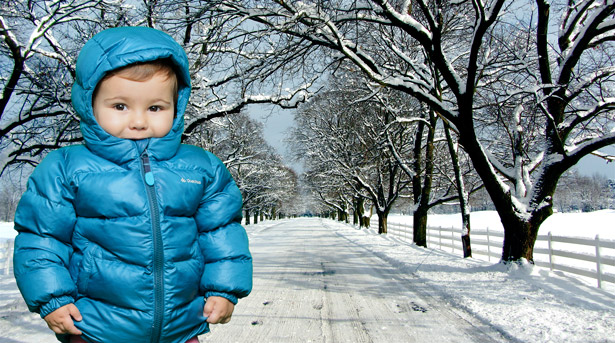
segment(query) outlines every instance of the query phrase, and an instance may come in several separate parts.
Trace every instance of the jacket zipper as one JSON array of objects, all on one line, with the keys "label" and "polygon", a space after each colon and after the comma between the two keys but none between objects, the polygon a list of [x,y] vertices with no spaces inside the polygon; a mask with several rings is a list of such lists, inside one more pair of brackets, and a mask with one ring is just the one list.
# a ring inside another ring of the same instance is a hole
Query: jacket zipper
[{"label": "jacket zipper", "polygon": [[154,187],[155,181],[151,168],[149,157],[146,150],[141,155],[142,175],[147,186],[146,187],[150,210],[152,223],[154,258],[153,263],[154,285],[154,319],[152,327],[152,343],[158,343],[161,333],[164,307],[163,302],[164,291],[163,272],[164,256],[160,223],[160,216],[156,192]]}]

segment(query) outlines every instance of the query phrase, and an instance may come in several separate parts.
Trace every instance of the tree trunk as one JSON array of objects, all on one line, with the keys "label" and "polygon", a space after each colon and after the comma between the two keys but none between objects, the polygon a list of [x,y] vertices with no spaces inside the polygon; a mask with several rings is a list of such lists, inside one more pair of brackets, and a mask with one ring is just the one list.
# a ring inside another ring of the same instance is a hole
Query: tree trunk
[{"label": "tree trunk", "polygon": [[[427,247],[427,217],[430,206],[429,202],[432,188],[432,177],[434,166],[434,151],[435,129],[437,122],[437,117],[431,108],[428,112],[430,124],[429,126],[420,123],[417,132],[415,144],[414,148],[415,160],[413,167],[415,175],[412,179],[413,195],[415,205],[417,206],[413,216],[414,227],[413,228],[413,237],[414,243],[420,246]],[[427,131],[426,144],[424,151],[424,171],[422,171],[423,167],[421,160],[423,131],[426,127]],[[423,179],[420,178],[423,173]]]},{"label": "tree trunk", "polygon": [[363,227],[368,228],[370,227],[371,217],[366,216],[362,216],[361,218],[361,222]]},{"label": "tree trunk", "polygon": [[530,222],[518,220],[514,225],[508,224],[504,231],[504,239],[502,257],[502,261],[507,262],[518,261],[522,259],[525,259],[531,263],[533,263],[533,250],[538,231],[539,225],[535,226]]},{"label": "tree trunk", "polygon": [[419,207],[414,211],[413,220],[413,242],[418,245],[423,247],[427,247],[427,209],[423,208],[419,203]]},{"label": "tree trunk", "polygon": [[502,224],[504,228],[504,241],[502,253],[502,261],[506,262],[517,261],[524,258],[533,263],[533,247],[538,230],[539,224],[534,227],[528,222],[520,218],[516,213],[512,203],[511,195],[502,192],[499,184],[496,178],[486,172],[482,172],[481,168],[486,169],[490,167],[486,163],[480,164],[481,159],[473,158],[474,165],[482,180],[499,215]]},{"label": "tree trunk", "polygon": [[359,220],[359,226],[362,227],[369,227],[369,225],[366,225],[364,220],[365,214],[365,199],[362,197],[358,197],[357,202],[357,209]]},{"label": "tree trunk", "polygon": [[462,236],[461,236],[463,251],[464,258],[472,257],[472,253],[470,237],[470,214],[465,206],[460,205],[462,209]]},{"label": "tree trunk", "polygon": [[357,226],[356,225],[358,224],[360,228],[361,227],[360,220],[361,214],[360,216],[358,208],[359,198],[361,197],[356,197],[353,203],[353,225]]},{"label": "tree trunk", "polygon": [[254,220],[254,224],[258,224],[258,211],[255,211],[253,217]]},{"label": "tree trunk", "polygon": [[386,234],[387,232],[387,225],[388,211],[378,211],[377,209],[378,223],[378,233],[381,234]]},{"label": "tree trunk", "polygon": [[245,209],[245,225],[250,225],[250,211],[247,209]]},{"label": "tree trunk", "polygon": [[355,226],[358,222],[360,228],[364,226],[365,226],[363,222],[363,217],[365,214],[365,198],[358,196],[355,202],[355,215],[354,222]]},{"label": "tree trunk", "polygon": [[458,154],[455,148],[450,131],[450,127],[447,121],[443,121],[444,128],[449,152],[453,166],[457,188],[457,192],[459,200],[459,204],[462,217],[462,234],[461,238],[464,258],[472,257],[470,237],[470,212],[469,197],[466,191],[464,182],[460,167]]}]

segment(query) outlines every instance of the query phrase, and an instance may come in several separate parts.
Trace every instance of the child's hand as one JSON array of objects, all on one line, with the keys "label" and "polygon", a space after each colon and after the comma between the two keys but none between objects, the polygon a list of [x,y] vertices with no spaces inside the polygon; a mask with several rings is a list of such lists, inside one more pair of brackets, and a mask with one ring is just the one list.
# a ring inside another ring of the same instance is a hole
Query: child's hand
[{"label": "child's hand", "polygon": [[207,318],[207,322],[211,324],[224,324],[228,323],[231,319],[232,314],[234,309],[234,304],[224,297],[212,296],[207,298],[204,308],[203,314]]},{"label": "child's hand", "polygon": [[77,307],[73,304],[68,304],[61,307],[47,315],[44,319],[47,323],[48,327],[53,331],[58,334],[63,334],[80,335],[83,333],[75,327],[73,320],[77,321],[81,321],[82,317]]}]

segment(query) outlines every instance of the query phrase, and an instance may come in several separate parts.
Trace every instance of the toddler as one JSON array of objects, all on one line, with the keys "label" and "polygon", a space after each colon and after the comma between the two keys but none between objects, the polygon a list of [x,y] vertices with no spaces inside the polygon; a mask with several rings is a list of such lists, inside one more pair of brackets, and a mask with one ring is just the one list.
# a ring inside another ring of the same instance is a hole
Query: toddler
[{"label": "toddler", "polygon": [[188,59],[183,48],[164,32],[144,27],[122,27],[102,31],[85,44],[76,62],[76,80],[72,90],[72,103],[81,120],[81,129],[85,144],[62,148],[49,153],[34,171],[16,212],[15,227],[18,232],[15,242],[14,269],[18,286],[30,310],[39,313],[62,342],[146,343],[172,343],[197,342],[196,336],[208,331],[208,323],[225,323],[229,321],[237,300],[248,295],[252,286],[252,262],[246,232],[240,224],[242,200],[240,191],[220,160],[200,148],[180,143],[184,127],[184,113],[191,90]]}]

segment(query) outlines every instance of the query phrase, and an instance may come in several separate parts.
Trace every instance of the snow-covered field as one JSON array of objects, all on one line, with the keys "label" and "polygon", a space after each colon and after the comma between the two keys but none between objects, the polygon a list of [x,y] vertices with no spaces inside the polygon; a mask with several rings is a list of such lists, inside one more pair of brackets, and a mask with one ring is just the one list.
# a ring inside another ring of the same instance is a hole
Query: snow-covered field
[{"label": "snow-covered field", "polygon": [[[551,232],[555,235],[573,237],[595,238],[596,234],[599,234],[601,238],[615,240],[615,210],[601,210],[599,211],[584,213],[555,213],[548,218],[540,227],[539,234],[545,235]],[[472,230],[484,230],[487,228],[494,231],[504,231],[497,212],[493,211],[479,211],[471,213],[471,224]],[[460,214],[432,214],[428,216],[428,226],[433,227],[449,227],[461,228],[461,218]],[[412,216],[406,216],[391,214],[389,217],[389,222],[412,224]],[[372,223],[377,223],[377,217],[373,216]]]},{"label": "snow-covered field", "polygon": [[[402,241],[392,236],[378,235],[375,229],[359,230],[347,224],[323,219],[323,224],[350,243],[361,247],[384,260],[402,275],[417,279],[444,298],[450,307],[466,311],[479,320],[495,327],[506,335],[510,341],[533,342],[615,342],[615,286],[609,283],[604,289],[597,289],[595,285],[568,274],[528,265],[506,265],[474,259],[463,259],[457,254],[416,246]],[[0,275],[0,343],[6,338],[11,338],[6,342],[52,342],[44,323],[35,315],[27,315],[11,275]],[[597,234],[608,239],[614,239],[615,211],[601,211],[593,213],[573,214],[555,214],[542,226],[541,235],[551,230],[553,234],[593,238]],[[491,230],[501,225],[492,212],[477,212],[472,215],[473,230],[483,225],[489,225]],[[255,225],[245,227],[253,241],[264,238],[262,231],[285,221],[268,221]],[[429,225],[455,226],[459,216],[445,215],[431,215]],[[288,220],[289,227],[305,230],[310,219]],[[0,224],[0,237],[11,238],[15,235],[10,224]],[[207,335],[203,335],[201,341],[207,341]],[[403,218],[391,218],[390,221],[397,221]],[[436,333],[433,341],[440,341]]]}]

